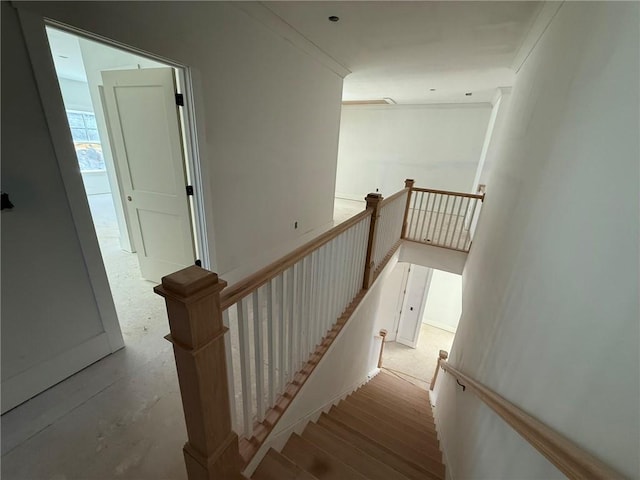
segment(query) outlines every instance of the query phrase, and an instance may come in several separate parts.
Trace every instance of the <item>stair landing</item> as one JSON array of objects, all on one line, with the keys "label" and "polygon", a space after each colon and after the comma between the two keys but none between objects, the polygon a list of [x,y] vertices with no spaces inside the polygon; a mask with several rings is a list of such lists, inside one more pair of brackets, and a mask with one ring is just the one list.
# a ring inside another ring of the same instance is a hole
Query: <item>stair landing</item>
[{"label": "stair landing", "polygon": [[428,392],[404,380],[383,371],[362,387],[325,413],[315,422],[309,423],[301,435],[293,434],[279,454],[271,448],[251,478],[258,480],[304,479],[331,480],[349,479],[360,480],[398,480],[415,479],[444,480],[445,472],[429,399]]}]

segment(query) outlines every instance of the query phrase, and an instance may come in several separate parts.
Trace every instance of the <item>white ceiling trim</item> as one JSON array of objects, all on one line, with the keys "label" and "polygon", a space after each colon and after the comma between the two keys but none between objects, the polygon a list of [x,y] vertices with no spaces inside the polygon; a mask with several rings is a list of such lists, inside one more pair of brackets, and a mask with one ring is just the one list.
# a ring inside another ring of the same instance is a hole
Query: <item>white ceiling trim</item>
[{"label": "white ceiling trim", "polygon": [[492,104],[488,102],[479,102],[477,103],[450,103],[428,104],[371,104],[367,105],[365,104],[357,105],[342,104],[342,110],[411,110],[434,109],[457,109],[464,108],[468,109],[487,108],[491,108]]},{"label": "white ceiling trim", "polygon": [[304,36],[297,30],[273,12],[266,6],[259,2],[235,2],[232,4],[257,21],[261,23],[273,32],[290,42],[290,43],[328,68],[342,78],[351,73],[351,71]]},{"label": "white ceiling trim", "polygon": [[542,5],[525,38],[516,56],[512,65],[512,69],[517,73],[521,68],[550,24],[565,0],[561,1],[545,1]]}]

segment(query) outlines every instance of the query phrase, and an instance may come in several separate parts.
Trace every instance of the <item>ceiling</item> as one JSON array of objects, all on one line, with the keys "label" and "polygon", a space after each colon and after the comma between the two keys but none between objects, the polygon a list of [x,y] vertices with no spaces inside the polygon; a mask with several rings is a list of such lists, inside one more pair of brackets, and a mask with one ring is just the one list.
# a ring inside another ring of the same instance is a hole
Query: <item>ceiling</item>
[{"label": "ceiling", "polygon": [[[351,72],[344,80],[343,100],[351,101],[391,99],[399,104],[466,103],[491,102],[497,87],[511,86],[515,75],[513,68],[514,61],[539,13],[543,2],[511,1],[498,2],[418,1],[403,2],[377,1],[326,2],[322,1],[266,1],[262,5]],[[86,82],[78,38],[55,29],[47,28],[57,73],[62,77]],[[327,20],[332,14],[341,18],[337,23]]]},{"label": "ceiling", "polygon": [[[344,80],[343,101],[371,100],[389,97],[397,103],[408,104],[490,102],[497,87],[512,85],[515,74],[513,68],[514,61],[540,10],[542,2],[511,1],[499,2],[416,1],[404,2],[379,2],[357,1],[348,2],[296,1],[268,2],[262,4],[327,54],[352,72]],[[339,16],[339,22],[329,22],[328,16]]]}]

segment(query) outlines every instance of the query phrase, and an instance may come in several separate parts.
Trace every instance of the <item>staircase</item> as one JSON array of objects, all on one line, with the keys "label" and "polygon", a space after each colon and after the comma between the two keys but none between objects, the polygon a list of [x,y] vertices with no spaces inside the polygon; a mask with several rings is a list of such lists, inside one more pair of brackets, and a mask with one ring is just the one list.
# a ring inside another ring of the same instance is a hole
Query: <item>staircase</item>
[{"label": "staircase", "polygon": [[279,454],[271,448],[251,478],[257,480],[286,480],[293,479],[316,480],[368,479],[375,480],[444,479],[445,472],[427,392],[388,373],[382,372],[369,382],[330,410],[328,414],[322,413],[318,421],[309,423],[301,435],[293,434]]}]

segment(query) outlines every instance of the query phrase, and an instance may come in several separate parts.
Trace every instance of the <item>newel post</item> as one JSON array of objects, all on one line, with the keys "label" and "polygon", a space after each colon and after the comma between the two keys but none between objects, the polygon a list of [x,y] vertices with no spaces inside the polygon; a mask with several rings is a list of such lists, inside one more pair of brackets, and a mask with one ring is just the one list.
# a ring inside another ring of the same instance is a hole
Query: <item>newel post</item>
[{"label": "newel post", "polygon": [[388,333],[386,329],[381,329],[379,332],[380,337],[382,337],[382,339],[379,356],[378,363],[378,368],[381,368],[383,363],[383,356],[384,346],[386,339],[386,337]]},{"label": "newel post", "polygon": [[448,357],[448,353],[444,350],[440,350],[439,353],[439,357],[430,385],[430,390],[433,390],[436,382],[441,365],[441,362],[446,361]]},{"label": "newel post", "polygon": [[153,290],[165,299],[171,333],[166,338],[172,342],[186,423],[188,440],[183,449],[187,472],[189,480],[241,479],[241,467],[237,435],[232,431],[225,356],[224,335],[227,329],[223,325],[220,301],[220,292],[227,284],[215,274],[196,266],[191,266],[162,278],[162,283]]},{"label": "newel post", "polygon": [[368,289],[373,282],[373,254],[375,247],[375,242],[377,225],[377,221],[380,215],[380,203],[383,198],[381,194],[377,193],[370,193],[365,197],[366,209],[373,208],[373,212],[371,217],[370,226],[367,249],[363,282],[363,289]]},{"label": "newel post", "polygon": [[412,193],[413,186],[415,182],[414,179],[405,179],[405,188],[409,189],[407,196],[402,229],[401,238],[405,240],[406,236],[408,225],[407,221],[410,204]]}]

